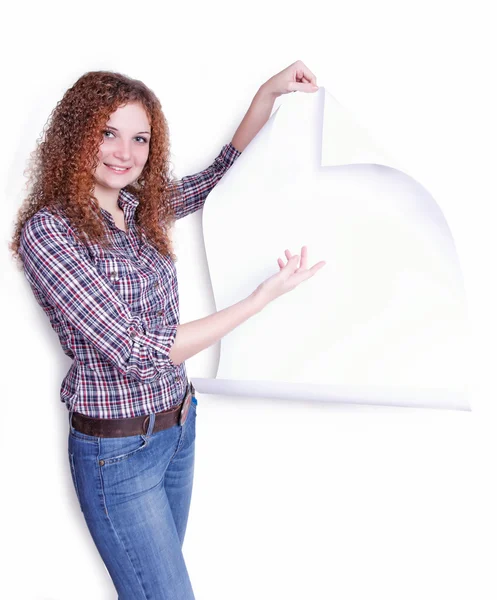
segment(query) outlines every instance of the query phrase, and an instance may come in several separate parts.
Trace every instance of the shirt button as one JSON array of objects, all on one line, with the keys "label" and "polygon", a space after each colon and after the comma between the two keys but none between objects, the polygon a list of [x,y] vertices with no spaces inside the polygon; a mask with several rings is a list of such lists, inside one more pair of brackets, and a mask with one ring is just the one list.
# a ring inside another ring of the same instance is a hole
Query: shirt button
[{"label": "shirt button", "polygon": [[164,312],[163,310],[159,310],[157,313],[157,315],[161,316],[165,313]]},{"label": "shirt button", "polygon": [[118,273],[116,271],[112,271],[110,274],[110,276],[111,280],[116,281],[114,280],[118,280]]},{"label": "shirt button", "polygon": [[130,333],[130,337],[134,339],[136,336],[136,331],[135,333],[134,331]]},{"label": "shirt button", "polygon": [[159,286],[159,283],[158,281],[154,283],[154,287],[156,290]]}]

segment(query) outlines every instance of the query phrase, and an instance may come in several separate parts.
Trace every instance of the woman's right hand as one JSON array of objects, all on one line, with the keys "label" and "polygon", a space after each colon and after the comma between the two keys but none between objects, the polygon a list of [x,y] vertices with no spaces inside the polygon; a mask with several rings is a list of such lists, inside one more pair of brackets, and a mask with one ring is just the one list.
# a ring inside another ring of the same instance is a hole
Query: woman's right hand
[{"label": "woman's right hand", "polygon": [[292,255],[289,250],[285,250],[285,255],[287,260],[286,265],[284,260],[278,259],[278,263],[280,271],[269,278],[259,285],[253,294],[256,298],[262,308],[270,302],[283,294],[292,290],[304,281],[311,277],[327,263],[324,261],[317,263],[310,269],[307,268],[307,246],[302,246],[301,255]]}]

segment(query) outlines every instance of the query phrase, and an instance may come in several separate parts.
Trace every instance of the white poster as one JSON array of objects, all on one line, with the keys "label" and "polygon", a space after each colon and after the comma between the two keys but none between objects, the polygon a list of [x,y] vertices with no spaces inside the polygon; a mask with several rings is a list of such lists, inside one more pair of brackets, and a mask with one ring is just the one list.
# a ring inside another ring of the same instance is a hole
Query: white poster
[{"label": "white poster", "polygon": [[204,239],[217,311],[249,295],[261,282],[278,271],[277,258],[284,258],[285,248],[297,255],[305,244],[309,251],[309,267],[324,259],[327,265],[295,289],[280,297],[222,339],[216,379],[191,378],[198,391],[205,393],[303,399],[350,403],[469,410],[465,354],[468,335],[467,311],[462,275],[454,242],[440,207],[412,174],[381,149],[324,87],[314,94],[289,94],[208,197],[203,214]]}]

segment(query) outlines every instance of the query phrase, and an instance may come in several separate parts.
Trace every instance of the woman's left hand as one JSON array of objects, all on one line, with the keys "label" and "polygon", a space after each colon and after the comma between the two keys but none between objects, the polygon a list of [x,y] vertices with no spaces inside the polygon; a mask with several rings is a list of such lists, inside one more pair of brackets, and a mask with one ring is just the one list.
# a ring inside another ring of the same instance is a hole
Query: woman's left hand
[{"label": "woman's left hand", "polygon": [[288,93],[299,91],[307,93],[311,93],[316,91],[320,88],[317,85],[316,77],[302,61],[299,60],[272,77],[262,85],[266,92],[271,94],[275,97]]}]

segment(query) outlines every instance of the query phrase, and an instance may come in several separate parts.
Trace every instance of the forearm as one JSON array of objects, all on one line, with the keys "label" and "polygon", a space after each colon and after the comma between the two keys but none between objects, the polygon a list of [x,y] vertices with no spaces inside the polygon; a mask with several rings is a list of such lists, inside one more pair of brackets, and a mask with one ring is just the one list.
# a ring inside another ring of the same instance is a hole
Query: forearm
[{"label": "forearm", "polygon": [[263,126],[269,118],[277,95],[269,91],[264,84],[259,88],[248,110],[235,133],[231,143],[236,149],[242,152]]},{"label": "forearm", "polygon": [[223,176],[239,156],[238,152],[227,144],[223,148],[212,164],[205,169],[195,174],[186,176],[176,183],[176,189],[178,193],[174,194],[170,201],[174,211],[176,220],[183,218],[202,208],[208,195]]},{"label": "forearm", "polygon": [[187,323],[178,325],[175,341],[169,353],[169,357],[174,364],[178,365],[218,341],[228,333],[264,308],[266,304],[255,291],[249,296],[233,305],[206,317]]}]

